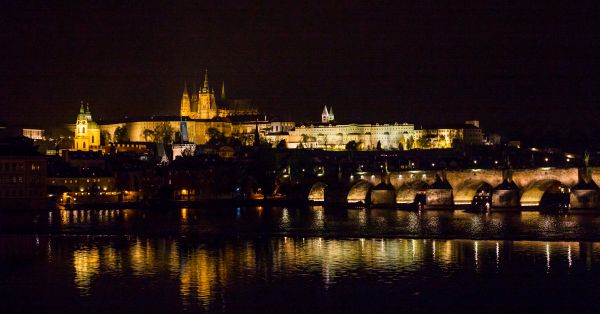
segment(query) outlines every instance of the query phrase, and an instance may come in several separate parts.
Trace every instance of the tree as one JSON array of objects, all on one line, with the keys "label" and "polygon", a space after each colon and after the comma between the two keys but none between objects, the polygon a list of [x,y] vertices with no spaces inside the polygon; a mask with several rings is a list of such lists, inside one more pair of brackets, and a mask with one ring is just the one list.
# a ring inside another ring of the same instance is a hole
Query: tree
[{"label": "tree", "polygon": [[109,131],[103,130],[101,132],[101,137],[100,135],[101,141],[101,146],[105,146],[108,145],[109,142],[110,144],[111,138]]},{"label": "tree", "polygon": [[287,144],[285,140],[286,139],[283,139],[279,141],[276,146],[277,149],[282,150],[287,149]]},{"label": "tree", "polygon": [[403,151],[404,149],[404,145],[402,141],[400,141],[398,145],[398,149],[399,151]]},{"label": "tree", "polygon": [[149,142],[154,140],[154,135],[155,135],[153,130],[148,129],[144,129],[142,133],[142,137],[144,137],[145,141]]},{"label": "tree", "polygon": [[464,148],[464,144],[462,140],[459,138],[455,138],[452,140],[451,147],[456,149],[460,149]]},{"label": "tree", "polygon": [[175,131],[171,125],[165,122],[163,122],[155,127],[153,132],[154,134],[154,141],[157,142],[161,142],[167,144],[169,144],[173,142],[174,136]]},{"label": "tree", "polygon": [[359,143],[358,143],[354,140],[350,140],[346,145],[346,150],[354,151],[358,149]]},{"label": "tree", "polygon": [[128,133],[127,128],[123,126],[120,126],[116,128],[114,132],[114,138],[115,142],[121,143],[122,142],[126,142],[130,141]]},{"label": "tree", "polygon": [[211,127],[212,128],[208,128],[207,132],[206,132],[209,137],[209,138],[220,137],[222,136],[222,134],[217,128]]},{"label": "tree", "polygon": [[406,142],[406,150],[410,150],[414,148],[414,138],[411,136]]},{"label": "tree", "polygon": [[430,144],[429,138],[426,136],[420,136],[417,141],[418,147],[423,149],[425,148],[429,148]]},{"label": "tree", "polygon": [[303,144],[304,143],[305,143],[309,141],[309,136],[306,134],[301,134]]},{"label": "tree", "polygon": [[378,141],[376,146],[376,150],[380,151],[381,149],[382,151],[382,146],[380,141]]},{"label": "tree", "polygon": [[213,146],[216,147],[221,146],[225,144],[227,139],[218,129],[214,128],[209,128],[206,133],[209,137],[209,139],[207,143],[209,146]]}]

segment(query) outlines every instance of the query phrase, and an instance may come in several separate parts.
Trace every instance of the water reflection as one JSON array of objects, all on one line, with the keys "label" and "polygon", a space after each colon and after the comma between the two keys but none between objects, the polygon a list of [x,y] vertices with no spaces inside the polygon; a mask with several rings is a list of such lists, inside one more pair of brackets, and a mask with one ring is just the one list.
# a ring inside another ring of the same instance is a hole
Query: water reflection
[{"label": "water reflection", "polygon": [[17,230],[30,227],[33,220],[39,230],[77,233],[86,232],[108,234],[124,234],[154,233],[185,234],[262,233],[292,236],[304,235],[311,236],[372,237],[398,237],[494,239],[536,239],[551,240],[578,239],[600,240],[600,214],[571,214],[567,215],[545,214],[534,212],[494,212],[485,214],[460,211],[434,210],[412,211],[385,209],[356,209],[328,208],[320,206],[302,207],[258,207],[208,208],[182,208],[174,210],[144,210],[122,209],[82,210],[63,210],[47,213],[39,219],[15,219],[0,213],[0,229],[8,226]]},{"label": "water reflection", "polygon": [[[20,276],[32,276],[31,281],[39,277],[33,270],[42,270],[50,280],[38,281],[42,290],[53,289],[42,285],[52,282],[62,286],[61,293],[68,294],[69,288],[76,290],[79,296],[104,298],[123,297],[117,293],[143,291],[152,286],[160,287],[162,295],[178,305],[173,309],[218,311],[237,302],[251,306],[259,297],[273,303],[286,296],[284,291],[313,295],[316,300],[306,299],[309,304],[318,301],[317,295],[337,294],[342,289],[358,289],[363,286],[378,290],[425,294],[429,297],[439,297],[436,291],[455,291],[458,284],[462,293],[477,294],[479,290],[501,291],[502,286],[511,287],[526,273],[528,280],[539,277],[536,289],[526,290],[537,294],[539,289],[555,289],[544,281],[556,279],[562,284],[576,277],[582,285],[591,287],[599,277],[600,243],[590,242],[549,242],[535,241],[461,240],[377,238],[333,239],[321,237],[281,237],[250,240],[196,240],[184,238],[87,236],[83,237],[21,237],[17,242],[14,235],[7,241],[0,235],[0,260],[20,258],[25,251],[41,258],[37,263],[25,264],[19,276],[11,276],[20,281]],[[16,287],[7,276],[0,278],[0,287]],[[370,297],[376,300],[383,297],[374,293]],[[60,273],[65,266],[69,274]],[[468,282],[478,282],[470,287]]]},{"label": "water reflection", "polygon": [[80,290],[82,295],[88,295],[93,277],[98,274],[100,267],[100,255],[98,249],[93,247],[91,248],[84,248],[78,249],[73,252],[73,262],[75,286]]},{"label": "water reflection", "polygon": [[[548,274],[585,265],[588,272],[598,260],[600,243],[588,243],[589,252],[581,251],[578,242],[492,241],[406,239],[359,239],[337,240],[320,238],[293,238],[285,237],[260,241],[243,241],[225,242],[209,245],[205,243],[190,244],[168,239],[151,239],[135,238],[124,243],[112,242],[102,245],[85,245],[73,250],[72,255],[75,287],[84,295],[90,295],[93,281],[107,273],[113,273],[117,276],[153,277],[165,274],[178,281],[179,293],[185,304],[196,301],[204,305],[209,304],[235,282],[272,278],[303,276],[307,274],[318,274],[324,288],[334,285],[339,278],[356,280],[364,276],[375,276],[378,282],[394,282],[404,280],[423,271],[471,272],[475,273],[484,272],[494,269],[496,273],[517,266],[532,272],[543,271]],[[52,245],[61,251],[65,249],[61,240],[54,240]],[[537,262],[540,258],[545,261],[542,269]]]}]

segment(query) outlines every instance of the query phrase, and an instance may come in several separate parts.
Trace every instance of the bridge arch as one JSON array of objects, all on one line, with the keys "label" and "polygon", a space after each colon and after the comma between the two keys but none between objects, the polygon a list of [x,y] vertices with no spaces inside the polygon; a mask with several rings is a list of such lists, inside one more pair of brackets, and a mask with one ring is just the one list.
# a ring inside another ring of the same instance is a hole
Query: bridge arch
[{"label": "bridge arch", "polygon": [[422,195],[423,203],[425,199],[425,193],[428,187],[429,187],[427,183],[423,181],[414,181],[402,185],[398,189],[396,193],[396,203],[401,204],[412,204],[418,202],[419,195]]},{"label": "bridge arch", "polygon": [[566,185],[555,179],[542,179],[534,182],[524,189],[523,193],[520,200],[521,206],[538,206],[568,204],[569,200],[569,189]]},{"label": "bridge arch", "polygon": [[475,199],[488,199],[489,197],[491,203],[492,185],[485,181],[481,180],[468,179],[457,186],[454,190],[454,203],[457,205],[470,205],[474,203]]},{"label": "bridge arch", "polygon": [[310,190],[308,194],[308,200],[314,202],[324,202],[325,198],[325,189],[328,185],[325,183],[321,182],[317,182],[312,185]]},{"label": "bridge arch", "polygon": [[347,203],[358,203],[360,202],[367,203],[370,198],[370,194],[372,187],[373,189],[373,184],[368,181],[364,180],[360,180],[353,185],[350,189],[347,196]]}]

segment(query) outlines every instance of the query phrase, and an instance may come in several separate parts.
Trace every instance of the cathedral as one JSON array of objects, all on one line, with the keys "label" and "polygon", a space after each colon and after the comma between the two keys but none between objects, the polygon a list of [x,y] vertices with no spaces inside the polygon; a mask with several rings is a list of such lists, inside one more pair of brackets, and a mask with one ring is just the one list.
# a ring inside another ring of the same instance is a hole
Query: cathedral
[{"label": "cathedral", "polygon": [[[197,91],[192,91],[192,96],[190,97],[187,89],[187,85],[185,86],[181,101],[180,113],[181,117],[188,117],[191,119],[210,119],[223,115],[218,115],[217,104],[215,98],[214,89],[210,88],[208,77],[208,71],[206,70],[202,88]],[[224,85],[223,87],[223,94],[224,92]]]}]

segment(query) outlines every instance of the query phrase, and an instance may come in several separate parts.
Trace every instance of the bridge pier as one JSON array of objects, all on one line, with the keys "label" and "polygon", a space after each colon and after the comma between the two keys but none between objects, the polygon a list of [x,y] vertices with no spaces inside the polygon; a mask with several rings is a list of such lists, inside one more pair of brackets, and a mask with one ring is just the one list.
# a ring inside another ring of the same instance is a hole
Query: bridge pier
[{"label": "bridge pier", "polygon": [[451,185],[446,181],[441,179],[440,176],[436,176],[436,181],[426,191],[426,208],[430,208],[441,207],[445,208],[454,206],[453,193],[453,189]]},{"label": "bridge pier", "polygon": [[516,208],[520,207],[520,190],[518,186],[513,182],[506,179],[499,185],[493,189],[492,194],[492,208]]},{"label": "bridge pier", "polygon": [[324,203],[330,205],[345,205],[349,202],[347,202],[348,189],[341,185],[330,185],[325,187],[324,194]]},{"label": "bridge pier", "polygon": [[388,206],[396,204],[396,193],[394,187],[390,184],[380,183],[371,190],[371,204],[374,205],[388,205]]},{"label": "bridge pier", "polygon": [[492,208],[516,208],[520,207],[520,194],[519,190],[511,190],[500,189],[493,191],[492,196],[492,205],[491,203]]},{"label": "bridge pier", "polygon": [[600,190],[596,189],[572,189],[570,196],[570,207],[573,209],[592,209],[592,208],[596,209],[600,208]]}]

